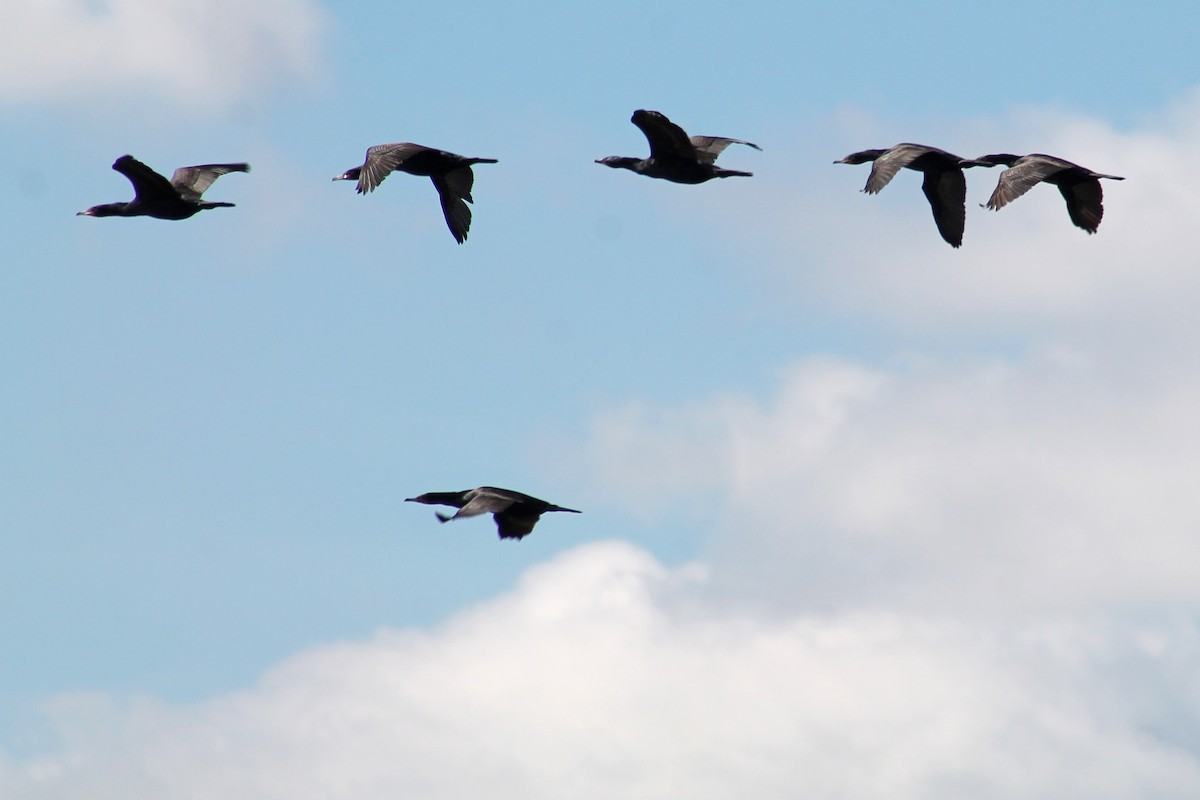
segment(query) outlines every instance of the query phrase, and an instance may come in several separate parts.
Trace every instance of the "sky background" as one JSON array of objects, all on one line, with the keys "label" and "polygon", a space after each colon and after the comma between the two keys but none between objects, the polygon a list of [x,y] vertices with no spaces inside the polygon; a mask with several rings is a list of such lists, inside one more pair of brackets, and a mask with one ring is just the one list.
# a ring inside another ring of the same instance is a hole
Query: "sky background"
[{"label": "sky background", "polygon": [[[0,0],[0,240],[0,734],[0,799],[15,800],[490,798],[1193,798],[1200,795],[1200,279],[1194,237],[1200,190],[1187,177],[1200,136],[1200,10],[1193,3],[807,4],[318,3],[313,0]],[[1057,190],[1040,186],[998,214],[983,210],[1000,170],[970,170],[964,247],[942,242],[911,170],[874,197],[860,193],[869,169],[831,164],[848,153],[905,140],[962,154],[1048,152],[1128,180],[1104,183],[1106,218],[1095,237],[1071,226]],[[470,241],[455,245],[428,180],[397,173],[367,198],[329,179],[361,161],[368,145],[406,140],[500,162],[477,167]],[[254,171],[221,178],[205,196],[238,204],[181,221],[76,218],[75,211],[132,196],[110,163],[127,152],[168,176],[177,165],[248,160]],[[755,176],[684,187],[596,166],[594,158],[647,152],[629,117],[635,108],[659,109],[691,133],[747,138],[720,161]],[[514,488],[585,513],[547,516],[525,541],[499,541],[487,518],[446,524],[404,497],[486,484]]]}]

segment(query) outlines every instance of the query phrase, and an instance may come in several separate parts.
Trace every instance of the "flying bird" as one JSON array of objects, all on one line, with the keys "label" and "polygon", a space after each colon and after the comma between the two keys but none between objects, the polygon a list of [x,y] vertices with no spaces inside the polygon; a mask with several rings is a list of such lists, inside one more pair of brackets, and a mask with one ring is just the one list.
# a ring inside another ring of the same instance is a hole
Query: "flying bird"
[{"label": "flying bird", "polygon": [[731,144],[741,144],[760,150],[759,146],[747,141],[723,137],[701,136],[688,137],[684,130],[658,111],[636,110],[630,121],[643,132],[650,144],[650,157],[643,159],[610,155],[595,162],[614,168],[624,168],[646,176],[687,184],[699,184],[714,178],[737,176],[752,176],[750,172],[723,169],[715,165],[716,158]]},{"label": "flying bird", "polygon": [[406,502],[452,506],[459,509],[454,515],[435,512],[440,522],[444,523],[454,519],[491,513],[497,525],[499,539],[513,538],[518,540],[531,533],[541,514],[549,512],[582,513],[577,510],[558,506],[516,491],[491,487],[481,487],[457,492],[432,492],[406,499]]},{"label": "flying bird", "polygon": [[474,176],[471,165],[482,163],[497,163],[497,159],[483,158],[470,158],[412,143],[405,142],[372,146],[368,148],[364,164],[348,170],[332,180],[356,180],[358,194],[372,192],[392,171],[400,171],[415,175],[430,177],[438,192],[445,219],[451,233],[460,245],[466,241],[473,213],[467,203],[473,203],[472,192]]},{"label": "flying bird", "polygon": [[202,195],[220,176],[233,172],[250,172],[250,165],[246,163],[210,164],[182,167],[175,171],[170,181],[130,155],[123,155],[112,165],[112,169],[124,175],[133,185],[135,196],[132,201],[96,205],[76,214],[97,217],[122,216],[148,216],[160,219],[173,220],[187,219],[202,210],[220,207],[233,207],[234,203],[201,201]]},{"label": "flying bird", "polygon": [[922,189],[929,202],[938,230],[945,241],[956,248],[961,246],[965,223],[966,182],[962,170],[965,165],[959,157],[938,148],[912,143],[901,143],[887,149],[872,149],[853,153],[833,163],[838,164],[860,164],[870,161],[874,163],[863,191],[869,194],[875,194],[881,191],[901,169],[906,167],[924,173]]},{"label": "flying bird", "polygon": [[1065,201],[1070,218],[1075,225],[1091,234],[1096,233],[1103,216],[1103,193],[1099,179],[1124,180],[1123,177],[1099,173],[1057,157],[1037,153],[1020,156],[1009,154],[994,154],[963,162],[963,166],[981,166],[990,167],[1002,164],[1009,167],[1001,173],[997,186],[985,206],[990,209],[998,210],[1019,197],[1041,181],[1057,186]]}]

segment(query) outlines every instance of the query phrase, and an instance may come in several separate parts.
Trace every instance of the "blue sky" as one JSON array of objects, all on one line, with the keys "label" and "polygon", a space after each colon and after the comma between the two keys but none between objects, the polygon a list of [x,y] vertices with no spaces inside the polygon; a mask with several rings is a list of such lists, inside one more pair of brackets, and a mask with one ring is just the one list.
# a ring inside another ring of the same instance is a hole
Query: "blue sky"
[{"label": "blue sky", "polygon": [[[1010,3],[1003,12],[947,4],[642,5],[321,3],[307,0],[64,2],[0,9],[4,269],[0,271],[0,565],[0,796],[11,798],[466,796],[723,796],[752,789],[769,797],[1193,797],[1200,784],[1196,551],[1200,365],[1193,309],[1200,294],[1189,233],[1199,193],[1179,178],[1200,131],[1194,7]],[[919,141],[964,155],[1042,150],[1128,179],[1105,185],[1106,217],[1096,237],[1071,227],[1057,192],[1042,186],[998,214],[981,210],[999,170],[968,172],[968,230],[958,252],[938,239],[914,173],[900,174],[879,197],[860,194],[868,168],[831,165],[849,151]],[[470,241],[455,245],[427,180],[397,174],[367,198],[329,179],[361,161],[367,145],[408,140],[500,162],[477,167]],[[86,206],[129,198],[130,185],[108,165],[127,151],[165,174],[181,164],[247,160],[254,171],[222,178],[207,197],[237,203],[181,222],[75,217]],[[593,159],[647,149],[629,114],[657,108],[693,133],[748,138],[764,149],[730,148],[721,163],[756,176],[682,187],[596,166]],[[585,512],[549,517],[523,542],[500,542],[487,519],[442,526],[408,495],[486,484],[509,486]]]}]

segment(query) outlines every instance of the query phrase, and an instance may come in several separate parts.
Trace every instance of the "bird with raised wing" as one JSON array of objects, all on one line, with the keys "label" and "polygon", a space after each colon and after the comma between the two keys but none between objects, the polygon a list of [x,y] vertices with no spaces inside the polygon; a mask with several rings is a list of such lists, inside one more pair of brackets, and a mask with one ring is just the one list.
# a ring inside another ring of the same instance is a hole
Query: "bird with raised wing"
[{"label": "bird with raised wing", "polygon": [[472,165],[483,163],[497,163],[497,159],[485,158],[472,158],[408,142],[369,146],[363,165],[349,169],[332,180],[357,180],[357,194],[371,193],[393,170],[430,178],[438,192],[445,220],[450,231],[459,244],[466,241],[473,214],[467,203],[473,203],[472,192],[474,179]]},{"label": "bird with raised wing", "polygon": [[169,220],[187,219],[202,210],[221,207],[234,207],[234,203],[202,201],[202,195],[220,176],[233,172],[250,172],[250,165],[246,163],[210,164],[183,167],[176,169],[170,181],[130,155],[123,155],[112,165],[112,169],[124,175],[133,185],[135,196],[131,201],[97,205],[80,212],[76,215],[99,217],[120,216],[126,217],[145,216]]},{"label": "bird with raised wing", "polygon": [[630,121],[641,130],[648,140],[651,151],[649,157],[642,159],[632,157],[610,156],[595,161],[612,168],[624,168],[646,176],[687,184],[699,184],[714,178],[738,176],[752,176],[750,172],[725,169],[716,166],[715,161],[730,144],[742,144],[761,151],[760,146],[744,140],[710,136],[688,136],[683,129],[658,111],[636,110]]},{"label": "bird with raised wing", "polygon": [[520,539],[532,532],[541,515],[548,512],[582,513],[577,510],[558,506],[516,491],[486,486],[457,492],[432,492],[405,499],[409,502],[457,507],[458,511],[452,515],[436,512],[437,519],[443,523],[459,518],[491,513],[497,525],[499,539]]},{"label": "bird with raised wing", "polygon": [[1057,157],[1035,153],[1022,156],[1010,154],[993,154],[962,162],[964,167],[981,166],[990,167],[1002,164],[1009,167],[1001,173],[997,186],[985,206],[990,209],[998,210],[1030,190],[1033,186],[1043,182],[1057,186],[1065,201],[1070,219],[1075,225],[1091,234],[1096,233],[1103,216],[1103,192],[1099,179],[1124,180],[1123,177],[1099,173]]},{"label": "bird with raised wing", "polygon": [[929,203],[939,232],[945,241],[955,248],[961,247],[965,223],[966,182],[963,172],[963,159],[938,148],[912,143],[901,143],[890,148],[859,151],[834,162],[836,164],[860,164],[873,161],[864,192],[874,195],[882,190],[903,167],[924,173],[922,188]]}]

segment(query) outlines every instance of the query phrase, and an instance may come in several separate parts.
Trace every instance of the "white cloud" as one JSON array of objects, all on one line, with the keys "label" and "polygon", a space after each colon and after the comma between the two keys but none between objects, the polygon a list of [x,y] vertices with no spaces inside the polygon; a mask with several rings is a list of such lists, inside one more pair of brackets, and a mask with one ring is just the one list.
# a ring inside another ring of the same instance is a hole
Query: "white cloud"
[{"label": "white cloud", "polygon": [[[117,800],[131,797],[320,800],[367,797],[628,798],[826,797],[857,798],[1013,797],[1184,798],[1200,792],[1195,748],[1153,731],[1167,720],[1160,704],[1129,701],[1131,684],[1153,700],[1182,682],[1173,666],[1200,653],[1198,637],[1173,638],[1154,626],[1116,630],[1068,625],[984,631],[888,613],[800,615],[764,622],[706,606],[704,572],[691,567],[670,571],[628,544],[605,543],[579,548],[530,571],[516,589],[431,631],[383,631],[370,641],[319,648],[279,664],[252,690],[191,706],[60,697],[50,722],[64,738],[58,751],[0,765],[0,793],[8,800]],[[1139,659],[1140,683],[1107,666],[1122,658]],[[1194,724],[1199,710],[1194,695],[1170,710]]]},{"label": "white cloud", "polygon": [[264,87],[280,82],[313,79],[319,69],[320,34],[326,20],[314,0],[184,0],[166,3],[149,0],[41,0],[27,3],[11,1],[0,4],[0,99],[11,101],[75,100],[148,90],[193,107],[210,106],[224,107],[251,98]]},{"label": "white cloud", "polygon": [[1190,484],[1200,472],[1200,427],[1193,422],[1200,403],[1200,379],[1193,369],[1131,381],[1123,365],[1055,349],[1014,362],[941,363],[926,361],[884,369],[829,359],[806,360],[785,373],[775,397],[766,402],[722,397],[680,410],[633,407],[598,418],[590,447],[591,469],[614,503],[626,503],[648,514],[706,505],[720,509],[708,522],[718,579],[733,581],[738,590],[806,604],[908,604],[930,611],[1072,610],[1200,601],[1193,565],[1200,563],[1200,497]]}]

